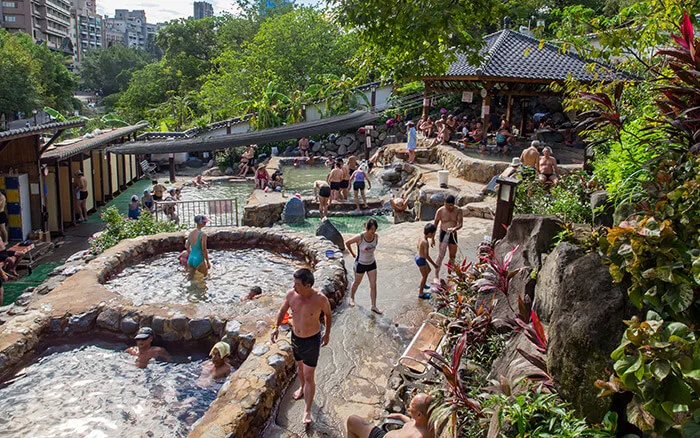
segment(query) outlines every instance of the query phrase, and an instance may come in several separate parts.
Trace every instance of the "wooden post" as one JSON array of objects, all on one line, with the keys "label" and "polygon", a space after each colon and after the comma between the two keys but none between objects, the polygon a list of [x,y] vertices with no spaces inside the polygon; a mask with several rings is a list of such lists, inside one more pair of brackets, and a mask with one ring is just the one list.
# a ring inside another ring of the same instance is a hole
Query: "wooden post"
[{"label": "wooden post", "polygon": [[56,184],[57,209],[58,211],[58,221],[57,221],[59,229],[59,234],[63,235],[64,231],[63,218],[62,214],[61,193],[60,174],[60,170],[59,161],[57,160],[55,164]]},{"label": "wooden post", "polygon": [[169,156],[169,168],[170,182],[173,183],[176,181],[175,172],[175,170],[174,153],[170,153]]},{"label": "wooden post", "polygon": [[521,100],[521,117],[520,130],[521,136],[524,136],[525,132],[526,125],[526,121],[528,116],[527,112],[528,108],[526,102],[528,101],[524,100]]},{"label": "wooden post", "polygon": [[489,120],[491,100],[491,95],[487,94],[484,95],[484,91],[488,93],[488,84],[484,82],[484,87],[481,92],[482,96],[482,107],[481,116],[483,127],[483,139],[486,141],[489,127]]},{"label": "wooden post", "polygon": [[70,201],[71,215],[71,223],[74,227],[76,224],[75,217],[76,213],[75,208],[75,187],[72,183],[74,177],[72,167],[73,157],[71,156],[68,161],[68,170],[70,189],[69,197]]},{"label": "wooden post", "polygon": [[512,114],[512,107],[514,98],[510,95],[508,95],[507,98],[507,104],[506,117],[508,124],[507,129],[508,127],[509,131],[512,125],[512,118],[511,120]]},{"label": "wooden post", "polygon": [[371,89],[371,98],[370,102],[371,104],[371,108],[374,109],[376,105],[376,88],[373,86]]},{"label": "wooden post", "polygon": [[429,115],[430,109],[430,96],[429,98],[431,91],[430,82],[425,81],[424,93],[423,100],[423,110],[422,115],[426,117]]}]

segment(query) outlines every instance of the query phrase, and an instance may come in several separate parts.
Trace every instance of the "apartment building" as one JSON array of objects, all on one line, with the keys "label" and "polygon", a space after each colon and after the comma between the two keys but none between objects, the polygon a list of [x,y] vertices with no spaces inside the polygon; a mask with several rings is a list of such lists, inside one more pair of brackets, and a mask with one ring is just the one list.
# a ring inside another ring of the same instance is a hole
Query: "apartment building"
[{"label": "apartment building", "polygon": [[147,23],[145,12],[144,10],[135,10],[131,11],[124,9],[116,9],[114,18],[109,18],[105,17],[104,23],[105,27],[105,39],[108,46],[114,44],[121,44],[129,47],[147,50],[149,46],[149,41],[152,43],[158,30],[158,25]]},{"label": "apartment building", "polygon": [[0,0],[0,27],[5,28],[11,32],[22,31],[32,36],[35,41],[41,43],[46,43],[49,48],[69,54],[73,54],[73,44],[69,37],[69,29],[71,25],[71,6],[69,0]]},{"label": "apartment building", "polygon": [[196,20],[213,16],[213,5],[205,1],[196,1],[193,3],[194,7],[194,19]]}]

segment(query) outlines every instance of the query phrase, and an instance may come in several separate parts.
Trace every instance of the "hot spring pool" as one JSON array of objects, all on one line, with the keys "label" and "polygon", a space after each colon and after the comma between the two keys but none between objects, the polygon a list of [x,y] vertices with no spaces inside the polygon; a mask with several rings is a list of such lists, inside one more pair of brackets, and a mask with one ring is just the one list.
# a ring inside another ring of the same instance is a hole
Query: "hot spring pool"
[{"label": "hot spring pool", "polygon": [[145,303],[172,303],[181,304],[202,302],[225,304],[237,302],[246,295],[252,286],[260,286],[265,294],[284,295],[293,285],[293,273],[296,269],[306,266],[303,262],[290,256],[261,249],[241,249],[239,250],[210,250],[209,254],[212,267],[205,279],[198,273],[191,277],[180,265],[178,259],[179,252],[168,252],[136,265],[129,266],[112,278],[105,284],[107,288],[128,298],[138,305]]},{"label": "hot spring pool", "polygon": [[133,357],[124,351],[129,345],[109,342],[98,342],[85,345],[68,345],[47,348],[27,365],[13,382],[0,385],[0,435],[13,438],[100,437],[184,437],[189,433],[191,425],[204,415],[209,406],[215,399],[222,382],[203,381],[198,383],[205,355],[173,356],[174,363],[152,361],[146,369],[136,368]]},{"label": "hot spring pool", "polygon": [[[323,180],[325,181],[330,169],[324,166],[311,166],[302,165],[298,166],[281,166],[280,170],[282,171],[286,190],[290,190],[303,196],[313,196],[314,190],[313,185],[316,180]],[[384,188],[379,180],[372,178],[372,189],[365,191],[367,197],[380,197]]]}]

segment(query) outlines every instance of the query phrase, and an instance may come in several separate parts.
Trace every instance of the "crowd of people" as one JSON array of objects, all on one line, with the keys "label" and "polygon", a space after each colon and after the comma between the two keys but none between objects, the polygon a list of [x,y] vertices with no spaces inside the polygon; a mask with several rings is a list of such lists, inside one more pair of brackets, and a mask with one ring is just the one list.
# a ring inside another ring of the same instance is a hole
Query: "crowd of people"
[{"label": "crowd of people", "polygon": [[[144,190],[141,197],[135,194],[131,196],[127,211],[127,217],[134,220],[139,218],[144,210],[154,214],[157,206],[156,202],[162,202],[161,207],[164,214],[173,222],[179,223],[179,218],[174,204],[167,204],[167,202],[173,202],[181,200],[181,188],[167,188],[156,180],[152,180],[153,188]],[[200,184],[206,184],[202,180]]]}]

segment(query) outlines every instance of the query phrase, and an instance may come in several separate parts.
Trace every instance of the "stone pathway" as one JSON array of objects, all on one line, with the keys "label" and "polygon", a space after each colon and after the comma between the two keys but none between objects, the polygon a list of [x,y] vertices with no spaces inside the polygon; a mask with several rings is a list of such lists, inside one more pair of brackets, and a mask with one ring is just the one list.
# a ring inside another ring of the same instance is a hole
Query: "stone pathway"
[{"label": "stone pathway", "polygon": [[[400,224],[381,231],[377,253],[378,273],[378,305],[385,315],[379,316],[370,313],[369,289],[367,279],[357,292],[355,308],[348,308],[347,300],[335,311],[330,344],[322,350],[316,374],[317,389],[313,409],[314,424],[306,430],[301,423],[303,412],[303,401],[292,401],[292,392],[298,389],[298,380],[294,382],[286,392],[274,421],[261,436],[268,437],[337,437],[345,435],[345,419],[352,414],[378,419],[382,411],[383,396],[389,384],[388,380],[392,367],[408,344],[427,314],[432,310],[432,303],[417,299],[419,273],[413,261],[417,240],[426,222]],[[477,245],[491,232],[492,222],[488,220],[467,218],[463,229],[459,232],[460,250],[472,261]],[[345,261],[347,267],[351,267],[353,261],[347,253]]]}]

